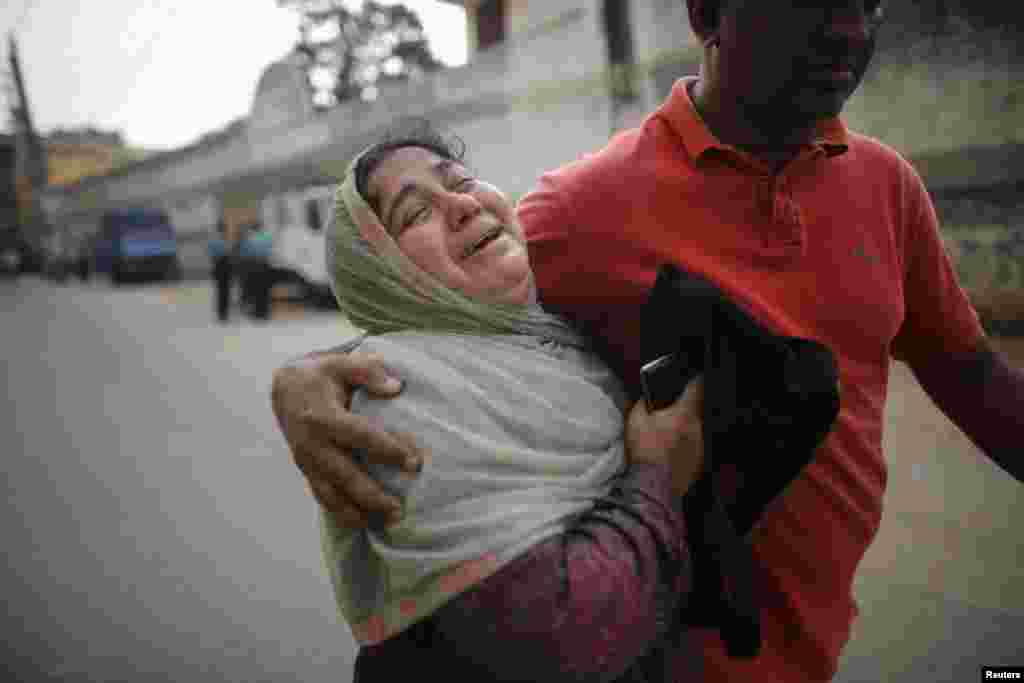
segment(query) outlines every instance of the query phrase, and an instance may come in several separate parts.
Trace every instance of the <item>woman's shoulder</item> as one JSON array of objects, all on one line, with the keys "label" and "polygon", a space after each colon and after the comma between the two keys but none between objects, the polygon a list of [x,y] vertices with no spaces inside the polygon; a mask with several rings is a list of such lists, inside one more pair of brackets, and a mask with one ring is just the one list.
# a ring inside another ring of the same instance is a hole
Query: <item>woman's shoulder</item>
[{"label": "woman's shoulder", "polygon": [[407,331],[367,336],[359,344],[359,350],[381,355],[386,363],[407,364],[446,364],[460,359],[467,349],[478,349],[487,348],[494,342],[487,337],[467,335],[457,335]]},{"label": "woman's shoulder", "polygon": [[459,373],[471,379],[512,372],[517,376],[551,380],[578,376],[592,382],[599,375],[611,372],[593,351],[541,335],[522,334],[490,335],[446,334],[405,331],[364,337],[358,349],[378,354],[389,368],[404,368],[417,375]]},{"label": "woman's shoulder", "polygon": [[363,337],[358,350],[382,354],[392,353],[397,356],[421,359],[449,360],[455,362],[471,362],[475,358],[466,356],[467,352],[484,353],[488,356],[513,356],[525,353],[540,352],[544,346],[544,339],[528,335],[484,335],[407,331],[403,331]]},{"label": "woman's shoulder", "polygon": [[479,379],[481,374],[488,375],[503,362],[504,355],[495,348],[495,340],[488,337],[403,331],[399,332],[368,336],[360,343],[358,350],[373,353],[379,356],[388,370],[403,381],[409,391],[404,391],[409,397],[436,400],[438,393],[444,394],[463,388]]}]

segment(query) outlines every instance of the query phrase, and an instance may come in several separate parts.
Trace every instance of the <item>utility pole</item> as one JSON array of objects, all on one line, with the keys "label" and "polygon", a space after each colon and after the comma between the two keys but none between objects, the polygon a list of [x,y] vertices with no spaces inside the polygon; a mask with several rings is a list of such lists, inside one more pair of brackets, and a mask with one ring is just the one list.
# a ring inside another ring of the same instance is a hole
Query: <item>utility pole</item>
[{"label": "utility pole", "polygon": [[15,103],[11,106],[16,148],[15,167],[16,198],[18,207],[18,222],[24,239],[38,254],[43,237],[44,220],[38,192],[48,183],[48,174],[46,149],[34,127],[15,38],[12,32],[9,36],[9,53],[10,69],[14,83]]}]

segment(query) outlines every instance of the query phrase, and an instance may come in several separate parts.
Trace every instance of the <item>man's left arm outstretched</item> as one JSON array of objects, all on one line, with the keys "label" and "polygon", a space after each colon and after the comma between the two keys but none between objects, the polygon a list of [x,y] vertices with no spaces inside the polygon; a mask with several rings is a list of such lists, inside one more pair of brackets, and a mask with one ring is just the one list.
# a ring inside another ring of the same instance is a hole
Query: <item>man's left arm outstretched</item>
[{"label": "man's left arm outstretched", "polygon": [[935,356],[911,363],[911,367],[920,384],[935,403],[974,443],[985,454],[1004,470],[1020,482],[1024,482],[1024,370],[1011,366],[1007,357],[996,350],[987,338],[983,338],[982,347],[972,352],[953,355],[936,354]]},{"label": "man's left arm outstretched", "polygon": [[944,414],[968,436],[978,448],[1018,481],[1024,482],[1024,370],[1014,367],[985,334],[976,312],[958,280],[954,265],[942,242],[935,209],[921,179],[908,165],[904,178],[906,194],[904,244],[904,289],[905,319],[891,347],[893,355],[907,363],[926,392]]}]

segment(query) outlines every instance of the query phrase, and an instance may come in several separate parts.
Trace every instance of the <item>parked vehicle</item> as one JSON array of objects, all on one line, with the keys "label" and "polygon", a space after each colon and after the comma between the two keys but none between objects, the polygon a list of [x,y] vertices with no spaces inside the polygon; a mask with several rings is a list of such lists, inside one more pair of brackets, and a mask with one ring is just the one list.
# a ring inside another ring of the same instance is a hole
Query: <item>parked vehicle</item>
[{"label": "parked vehicle", "polygon": [[334,307],[334,298],[330,290],[326,266],[325,230],[330,219],[335,189],[334,185],[316,185],[293,191],[270,195],[264,198],[262,206],[263,225],[269,229],[273,236],[273,245],[270,257],[271,278],[274,285],[292,285],[301,291],[302,298],[325,307]]},{"label": "parked vehicle", "polygon": [[29,258],[29,247],[21,237],[20,232],[15,228],[0,230],[0,275],[14,276],[26,272]]},{"label": "parked vehicle", "polygon": [[0,248],[0,275],[16,275],[22,273],[23,255],[23,250],[19,249],[16,245],[5,245]]},{"label": "parked vehicle", "polygon": [[42,249],[26,240],[22,232],[19,228],[12,226],[0,228],[0,274],[9,275],[16,275],[32,273],[42,275],[44,266],[44,255]]},{"label": "parked vehicle", "polygon": [[181,266],[178,258],[176,235],[167,215],[163,210],[139,208],[108,210],[101,219],[100,235],[95,248],[95,271],[103,273],[108,273],[113,283],[118,285],[130,280],[177,280],[181,278]]}]

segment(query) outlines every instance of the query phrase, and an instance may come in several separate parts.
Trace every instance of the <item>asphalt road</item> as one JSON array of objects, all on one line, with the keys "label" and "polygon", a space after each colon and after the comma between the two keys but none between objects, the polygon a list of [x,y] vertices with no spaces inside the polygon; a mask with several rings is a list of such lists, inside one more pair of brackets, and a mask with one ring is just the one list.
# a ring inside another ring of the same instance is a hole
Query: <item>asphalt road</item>
[{"label": "asphalt road", "polygon": [[352,332],[333,317],[214,327],[207,292],[193,288],[177,298],[152,287],[114,291],[98,285],[61,287],[25,277],[0,282],[0,323],[6,398],[0,417],[5,469],[1,530],[6,560],[0,572],[4,593],[4,668],[17,681],[325,682],[350,680],[354,647],[347,628],[339,623],[319,553],[315,510],[275,428],[269,402],[270,369],[303,350],[342,342]]},{"label": "asphalt road", "polygon": [[[8,394],[0,418],[5,471],[0,533],[7,559],[0,571],[5,598],[3,667],[15,681],[133,682],[349,682],[354,648],[346,626],[339,624],[319,554],[315,510],[275,428],[268,397],[270,371],[285,359],[309,349],[336,345],[352,334],[333,314],[278,316],[267,325],[238,321],[222,327],[213,325],[209,290],[204,286],[112,290],[100,284],[60,286],[27,278],[0,281],[0,356]],[[1024,664],[1024,497],[1019,486],[987,464],[979,466],[965,439],[935,414],[904,371],[894,373],[887,440],[891,471],[885,523],[857,578],[861,615],[837,681],[976,681],[981,664]]]}]

